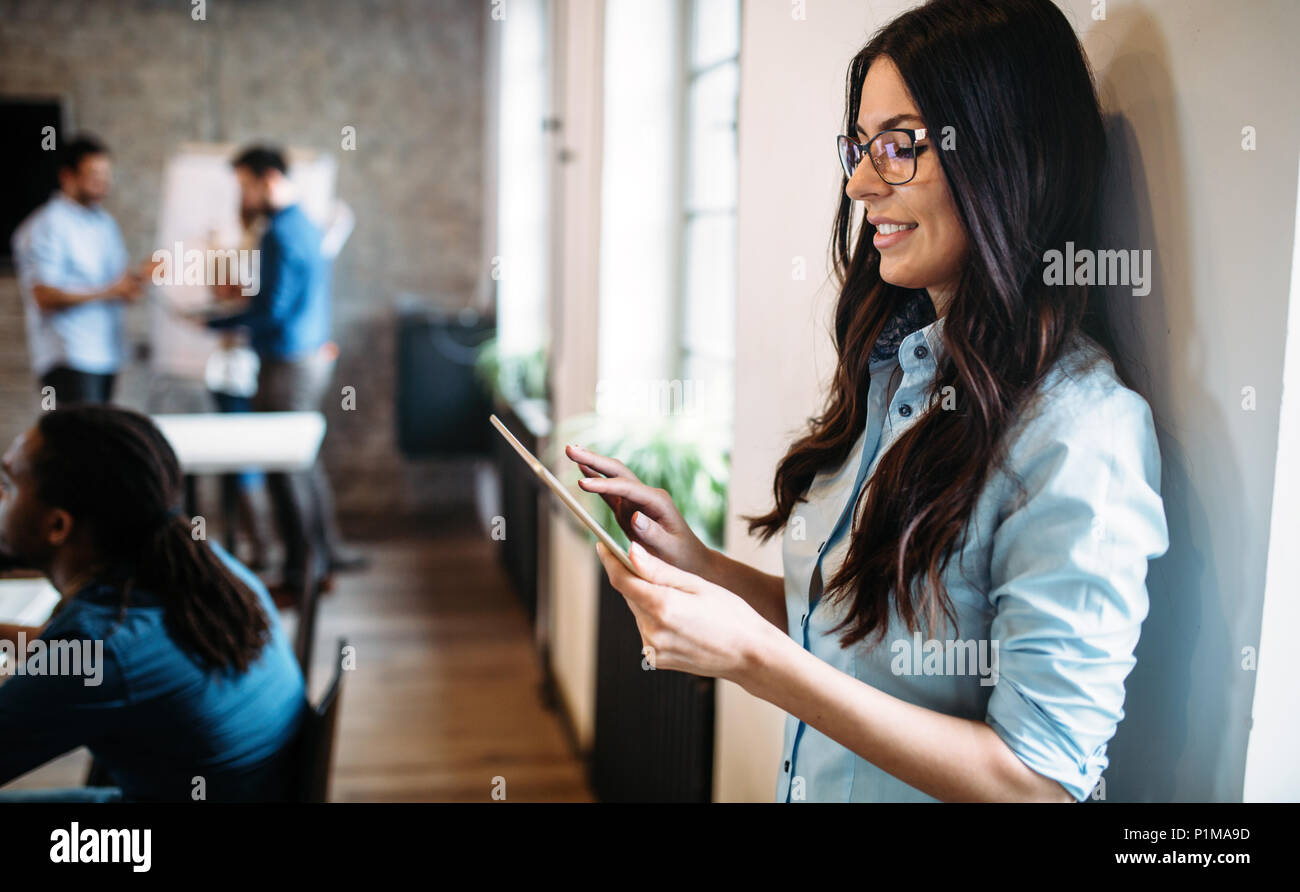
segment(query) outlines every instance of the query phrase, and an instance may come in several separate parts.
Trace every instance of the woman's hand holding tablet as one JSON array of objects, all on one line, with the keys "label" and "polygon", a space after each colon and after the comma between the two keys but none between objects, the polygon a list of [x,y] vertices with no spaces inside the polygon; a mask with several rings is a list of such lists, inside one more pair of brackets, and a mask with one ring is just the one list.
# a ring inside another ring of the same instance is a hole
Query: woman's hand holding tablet
[{"label": "woman's hand holding tablet", "polygon": [[[760,614],[740,595],[682,567],[676,561],[713,571],[728,560],[704,545],[689,528],[666,492],[647,487],[619,461],[570,445],[565,452],[584,472],[583,490],[600,493],[612,507],[633,543],[627,554],[543,464],[493,415],[490,421],[533,471],[575,516],[598,537],[597,553],[614,588],[623,595],[636,619],[650,666],[731,680],[747,688],[755,682],[753,675],[759,663],[757,655],[775,643],[789,642],[781,624]],[[665,557],[658,557],[647,549],[651,542]]]},{"label": "woman's hand holding tablet", "polygon": [[634,615],[643,643],[642,653],[652,668],[685,672],[699,676],[727,679],[754,693],[763,681],[764,655],[779,647],[797,647],[784,631],[763,618],[744,598],[728,589],[672,565],[652,555],[636,541],[628,551],[634,568],[631,572],[601,543],[596,549],[612,586],[622,595]]},{"label": "woman's hand holding tablet", "polygon": [[564,453],[578,465],[584,476],[578,483],[582,490],[600,495],[607,503],[630,541],[640,543],[649,553],[678,568],[708,578],[715,553],[697,537],[686,522],[667,491],[650,487],[641,481],[620,461],[591,451],[570,443]]},{"label": "woman's hand holding tablet", "polygon": [[634,574],[639,572],[627,555],[613,538],[585,509],[569,491],[505,426],[493,413],[490,417],[490,422],[536,475],[559,499],[581,523],[589,529],[605,547],[608,552],[614,555],[627,570]]}]

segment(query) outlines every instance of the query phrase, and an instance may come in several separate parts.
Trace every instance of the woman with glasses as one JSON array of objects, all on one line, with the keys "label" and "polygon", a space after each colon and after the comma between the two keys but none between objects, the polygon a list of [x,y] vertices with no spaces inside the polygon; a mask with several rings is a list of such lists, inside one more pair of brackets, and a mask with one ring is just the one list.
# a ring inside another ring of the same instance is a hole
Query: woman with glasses
[{"label": "woman with glasses", "polygon": [[1044,251],[1095,245],[1106,141],[1090,70],[1070,24],[1050,0],[933,0],[893,20],[848,65],[845,129],[836,142],[846,182],[832,234],[840,294],[833,320],[838,362],[824,406],[776,467],[773,509],[749,522],[762,539],[782,532],[784,577],[772,576],[708,549],[692,534],[666,492],[648,489],[615,460],[570,445],[566,452],[583,470],[582,486],[611,503],[631,541],[636,576],[600,547],[605,570],[635,614],[652,666],[731,680],[788,713],[777,787],[779,801],[1013,800],[1080,801],[1091,796],[1107,764],[1106,749],[1123,715],[1124,686],[1147,607],[1146,566],[1168,548],[1158,446],[1150,408],[1118,372],[1098,293],[1083,284],[1058,284],[1044,273]]}]

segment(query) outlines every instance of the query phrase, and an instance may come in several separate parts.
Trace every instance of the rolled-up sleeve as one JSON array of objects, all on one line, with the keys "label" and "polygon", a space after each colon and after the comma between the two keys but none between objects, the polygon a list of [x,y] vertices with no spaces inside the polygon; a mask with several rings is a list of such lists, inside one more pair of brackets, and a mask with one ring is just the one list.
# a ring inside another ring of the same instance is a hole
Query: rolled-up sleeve
[{"label": "rolled-up sleeve", "polygon": [[1150,408],[1137,393],[1117,387],[1053,404],[1026,426],[1008,451],[1008,468],[1023,484],[993,533],[990,600],[995,610],[989,638],[996,644],[998,678],[987,707],[986,721],[1028,768],[1058,782],[1078,801],[1086,800],[1107,765],[1106,748],[1124,714],[1125,680],[1135,664],[1134,651],[1148,608],[1146,576],[1149,561],[1167,551],[1168,535],[1160,488],[1160,456]]},{"label": "rolled-up sleeve", "polygon": [[31,222],[13,238],[15,264],[19,281],[24,290],[29,292],[37,284],[61,289],[67,285],[63,271],[63,245],[58,233],[48,217],[42,217]]}]

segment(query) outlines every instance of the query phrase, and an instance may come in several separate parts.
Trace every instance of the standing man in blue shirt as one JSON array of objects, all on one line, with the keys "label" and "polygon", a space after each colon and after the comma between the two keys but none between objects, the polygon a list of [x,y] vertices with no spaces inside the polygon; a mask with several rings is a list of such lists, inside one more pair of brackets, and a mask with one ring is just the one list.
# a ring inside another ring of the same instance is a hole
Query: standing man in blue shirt
[{"label": "standing man in blue shirt", "polygon": [[[296,202],[284,155],[276,148],[257,146],[242,151],[232,163],[240,185],[242,213],[267,216],[268,223],[260,244],[260,287],[245,311],[209,321],[211,327],[224,330],[245,328],[260,361],[258,390],[253,402],[254,411],[313,411],[321,408],[337,357],[337,346],[330,340],[331,314],[329,266],[321,251],[321,235]],[[360,556],[345,553],[335,520],[332,493],[320,461],[310,471],[296,474],[268,474],[267,480],[285,549],[285,568],[277,596],[292,602],[309,571],[327,581],[331,571],[356,568],[365,562]],[[239,286],[218,287],[218,296],[233,296]],[[307,568],[308,544],[312,544],[317,567]]]},{"label": "standing man in blue shirt", "polygon": [[123,362],[124,303],[139,297],[144,273],[127,269],[127,255],[118,225],[101,204],[110,190],[112,175],[108,149],[95,138],[84,134],[72,140],[63,151],[58,168],[59,188],[50,199],[26,218],[13,235],[12,244],[24,306],[33,369],[42,387],[53,387],[56,399],[65,402],[105,402],[111,399],[115,377]]}]

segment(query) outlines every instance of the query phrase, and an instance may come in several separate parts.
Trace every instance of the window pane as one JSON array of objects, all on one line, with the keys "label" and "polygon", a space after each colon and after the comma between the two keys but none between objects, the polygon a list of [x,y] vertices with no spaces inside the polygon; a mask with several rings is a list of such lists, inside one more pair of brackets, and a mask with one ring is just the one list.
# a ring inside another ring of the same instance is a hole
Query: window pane
[{"label": "window pane", "polygon": [[684,261],[683,347],[686,351],[703,353],[726,359],[732,356],[735,231],[734,214],[715,214],[690,219],[686,222]]},{"label": "window pane", "polygon": [[725,423],[731,419],[734,389],[732,361],[702,353],[688,352],[683,355],[682,375],[684,379],[683,391],[690,394],[689,411]]},{"label": "window pane", "polygon": [[521,0],[512,5],[510,18],[502,22],[500,69],[501,86],[498,126],[498,233],[499,266],[494,266],[497,282],[499,348],[504,356],[529,353],[543,346],[549,338],[548,288],[550,271],[547,236],[549,229],[548,159],[550,138],[541,125],[549,109],[549,62],[547,0]]},{"label": "window pane", "polygon": [[692,49],[690,63],[692,68],[699,68],[727,58],[733,58],[738,54],[740,9],[739,0],[696,0],[693,4],[692,27]]},{"label": "window pane", "polygon": [[683,28],[678,4],[640,0],[607,0],[605,18],[603,148],[605,161],[601,170],[601,212],[599,218],[599,250],[598,379],[666,379],[676,374],[677,312],[680,274],[674,264],[680,248],[680,187],[676,167],[683,150],[679,45]]},{"label": "window pane", "polygon": [[735,206],[737,175],[736,114],[738,78],[738,66],[733,62],[709,71],[696,78],[689,88],[688,105],[687,210],[729,209]]},{"label": "window pane", "polygon": [[696,407],[709,417],[722,422],[731,419],[733,394],[735,239],[738,168],[737,118],[740,0],[688,0],[690,36],[687,58],[685,109],[682,256],[679,374],[689,386]]}]

